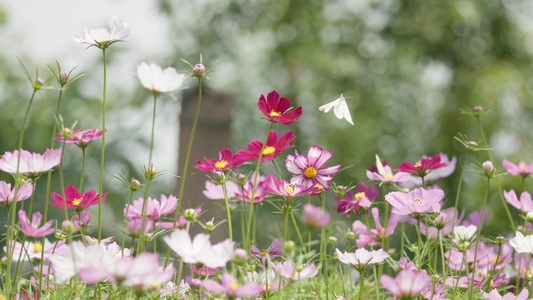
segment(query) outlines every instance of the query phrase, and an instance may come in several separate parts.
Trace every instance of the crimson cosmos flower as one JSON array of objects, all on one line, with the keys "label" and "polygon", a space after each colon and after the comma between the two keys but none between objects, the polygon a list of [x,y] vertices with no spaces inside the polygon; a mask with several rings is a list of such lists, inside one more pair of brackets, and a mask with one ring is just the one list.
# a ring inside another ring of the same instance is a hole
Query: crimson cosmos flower
[{"label": "crimson cosmos flower", "polygon": [[243,164],[243,162],[237,156],[233,157],[233,152],[229,149],[222,149],[219,153],[219,160],[213,159],[208,159],[204,157],[204,161],[197,160],[196,168],[205,172],[225,171],[231,169],[236,168]]},{"label": "crimson cosmos flower", "polygon": [[[291,130],[288,131],[284,134],[278,140],[278,132],[273,129],[270,133],[265,146],[262,153],[261,164],[266,160],[270,160],[271,161],[285,150],[289,149],[292,142],[295,138]],[[242,149],[237,152],[235,156],[244,162],[259,159],[260,154],[263,147],[263,141],[255,140],[248,143],[248,149],[251,151],[242,150]]]},{"label": "crimson cosmos flower", "polygon": [[439,154],[427,159],[423,158],[418,162],[413,165],[409,162],[402,162],[395,171],[398,172],[404,172],[412,174],[420,177],[424,177],[430,172],[436,169],[447,166],[447,163],[442,163],[441,160],[440,154]]},{"label": "crimson cosmos flower", "polygon": [[302,107],[298,107],[291,111],[291,104],[290,100],[284,97],[280,98],[278,93],[274,90],[268,94],[266,100],[264,96],[265,95],[261,95],[258,103],[259,108],[267,118],[270,122],[278,122],[284,124],[289,124],[298,120],[296,120],[302,113]]},{"label": "crimson cosmos flower", "polygon": [[[82,210],[87,207],[98,204],[99,199],[99,195],[93,190],[91,190],[86,193],[81,193],[73,186],[69,186],[65,189],[66,207],[67,209],[71,209]],[[56,193],[51,193],[51,198],[57,203],[50,203],[50,205],[58,207],[63,211],[63,197]],[[106,193],[102,195],[102,202],[106,201],[105,200],[105,196],[108,194]]]}]

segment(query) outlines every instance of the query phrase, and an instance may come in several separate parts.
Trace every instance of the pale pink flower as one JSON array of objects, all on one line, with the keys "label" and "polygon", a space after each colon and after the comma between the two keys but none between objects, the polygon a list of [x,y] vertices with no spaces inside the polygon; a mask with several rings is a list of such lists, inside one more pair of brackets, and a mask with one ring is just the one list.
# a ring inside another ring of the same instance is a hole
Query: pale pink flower
[{"label": "pale pink flower", "polygon": [[497,289],[493,289],[490,293],[485,295],[485,299],[486,298],[490,300],[527,300],[529,295],[528,289],[527,288],[523,288],[523,289],[516,297],[515,295],[511,293],[507,293],[503,296],[500,295]]},{"label": "pale pink flower", "polygon": [[293,280],[301,280],[314,277],[318,274],[318,270],[314,264],[303,264],[298,266],[288,261],[283,262],[273,263],[272,267],[277,274],[285,278]]},{"label": "pale pink flower", "polygon": [[331,220],[331,215],[322,208],[315,206],[311,204],[305,204],[303,208],[303,223],[313,228],[321,228],[327,225]]},{"label": "pale pink flower", "polygon": [[33,213],[31,223],[30,223],[27,215],[24,210],[19,210],[18,214],[20,222],[20,225],[25,235],[32,238],[45,236],[53,233],[56,229],[48,229],[52,226],[53,220],[49,220],[41,227],[39,227],[42,219],[42,213],[38,212]]},{"label": "pale pink flower", "polygon": [[[39,241],[33,242],[25,242],[23,247],[20,242],[15,242],[13,248],[13,255],[12,257],[13,261],[18,261],[20,256],[20,261],[27,261],[35,259],[40,260],[42,256],[44,260],[48,260],[52,254],[60,254],[64,252],[65,248],[65,241],[60,241],[56,243],[52,243],[46,239],[44,239],[44,244]],[[5,245],[3,248],[7,254],[7,249]]]},{"label": "pale pink flower", "polygon": [[207,290],[216,293],[225,293],[229,298],[240,297],[255,297],[264,291],[264,288],[260,285],[254,282],[249,282],[239,286],[239,283],[235,277],[229,273],[222,274],[220,283],[217,282],[211,279],[205,279],[203,287]]},{"label": "pale pink flower", "polygon": [[372,240],[372,245],[374,246],[378,245],[384,241],[388,237],[393,234],[396,227],[398,223],[401,219],[401,217],[393,213],[391,213],[390,217],[387,224],[386,228],[382,227],[381,223],[379,219],[379,209],[375,207],[371,209],[374,220],[375,228],[369,229],[364,223],[359,220],[354,221],[352,228],[355,233],[358,234],[358,238],[356,240],[356,244],[359,248],[367,246],[370,242],[369,233]]},{"label": "pale pink flower", "polygon": [[419,273],[417,274],[411,271],[403,270],[394,278],[391,277],[385,274],[382,275],[380,279],[381,287],[382,285],[385,289],[398,298],[403,299],[413,299],[422,291],[428,287],[431,283],[431,279],[427,274],[423,273]]},{"label": "pale pink flower", "polygon": [[523,161],[520,161],[517,165],[505,159],[504,159],[502,165],[506,168],[508,173],[514,176],[520,175],[525,176],[529,176],[527,175],[533,174],[533,163],[529,164],[529,165]]},{"label": "pale pink flower", "polygon": [[503,193],[505,198],[509,204],[510,204],[519,210],[523,213],[526,214],[530,212],[533,212],[533,202],[531,196],[529,192],[525,191],[521,193],[520,200],[518,200],[517,196],[514,190],[510,190],[509,192],[505,191]]},{"label": "pale pink flower", "polygon": [[158,199],[148,197],[145,204],[143,196],[138,199],[133,201],[132,205],[125,205],[124,212],[128,219],[136,218],[140,218],[143,216],[142,211],[144,204],[144,217],[146,217],[155,220],[159,220],[162,216],[170,214],[174,212],[177,208],[178,200],[175,196],[172,195],[166,196],[162,194],[159,201]]},{"label": "pale pink flower", "polygon": [[90,264],[97,264],[101,261],[103,257],[112,259],[111,255],[108,253],[103,244],[97,243],[86,246],[80,241],[75,241],[65,247],[64,251],[60,254],[57,253],[50,257],[51,262],[54,270],[54,276],[57,283],[62,283],[79,273],[81,269]]},{"label": "pale pink flower", "polygon": [[[61,149],[47,149],[42,155],[37,153],[31,153],[25,150],[21,150],[20,155],[20,160],[18,170],[18,174],[21,174],[29,178],[34,179],[38,178],[40,174],[47,172],[60,163],[61,159]],[[19,153],[18,149],[11,152],[5,152],[0,159],[0,170],[12,174],[17,174],[17,165]]]},{"label": "pale pink flower", "polygon": [[427,190],[422,188],[418,188],[406,194],[401,192],[390,192],[385,196],[385,200],[391,204],[393,213],[403,216],[410,215],[415,219],[425,214],[439,212],[441,207],[440,201],[444,198],[444,193],[441,189]]},{"label": "pale pink flower", "polygon": [[360,272],[367,270],[375,264],[382,263],[389,255],[381,249],[371,251],[361,248],[357,249],[354,253],[346,252],[342,253],[337,247],[336,251],[338,259],[341,263],[350,265]]},{"label": "pale pink flower", "polygon": [[283,253],[283,245],[284,241],[283,238],[277,238],[272,241],[272,242],[268,249],[260,250],[254,245],[251,246],[251,254],[255,257],[261,259],[263,265],[265,265],[267,258],[272,258],[281,257]]},{"label": "pale pink flower", "polygon": [[76,35],[75,40],[76,42],[89,44],[89,45],[104,49],[108,47],[115,42],[120,41],[128,37],[130,33],[130,29],[129,25],[123,22],[119,17],[113,16],[110,20],[109,24],[110,26],[110,31],[106,28],[92,28],[88,29],[84,25],[80,34]]},{"label": "pale pink flower", "polygon": [[[209,180],[205,181],[205,188],[203,192],[202,192],[206,198],[213,200],[220,200],[224,199],[224,197],[222,185],[217,184]],[[236,183],[232,181],[228,180],[225,184],[226,184],[226,190],[228,199],[235,198],[236,193],[240,191],[241,187]]]},{"label": "pale pink flower", "polygon": [[[0,202],[6,207],[10,205],[13,200],[15,196],[15,189],[11,190],[11,184],[7,183],[3,181],[0,181]],[[19,186],[17,192],[16,201],[22,201],[32,196],[33,190],[33,185],[28,183],[29,184],[24,184]]]},{"label": "pale pink flower", "polygon": [[291,183],[295,184],[299,184],[306,187],[316,186],[318,184],[324,188],[328,188],[331,183],[333,175],[339,172],[340,165],[336,165],[331,167],[324,167],[328,160],[333,156],[333,152],[328,150],[324,150],[320,147],[315,145],[309,149],[307,156],[296,153],[295,157],[289,154],[286,160],[286,166],[288,171],[296,176],[291,177]]}]

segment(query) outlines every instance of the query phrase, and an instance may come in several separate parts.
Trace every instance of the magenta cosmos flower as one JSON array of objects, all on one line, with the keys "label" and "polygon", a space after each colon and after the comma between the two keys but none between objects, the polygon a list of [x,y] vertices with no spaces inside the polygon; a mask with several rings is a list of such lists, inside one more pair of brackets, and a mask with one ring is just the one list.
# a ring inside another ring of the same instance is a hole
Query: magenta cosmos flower
[{"label": "magenta cosmos flower", "polygon": [[444,193],[441,189],[426,190],[422,188],[418,188],[406,194],[402,192],[390,192],[385,196],[385,200],[393,206],[392,212],[398,215],[403,216],[409,215],[416,219],[426,214],[440,211],[441,206],[440,201],[444,198]]},{"label": "magenta cosmos flower", "polygon": [[214,293],[226,293],[229,299],[233,299],[236,297],[255,297],[264,291],[264,287],[259,284],[255,282],[249,282],[239,286],[239,283],[235,277],[229,273],[222,274],[220,283],[217,282],[211,279],[206,279],[203,283],[203,287],[207,290]]},{"label": "magenta cosmos flower", "polygon": [[307,156],[296,154],[295,156],[289,155],[286,160],[286,166],[289,172],[295,175],[291,179],[291,183],[295,183],[307,187],[311,187],[318,184],[321,187],[327,188],[330,184],[333,176],[340,170],[340,165],[324,168],[325,163],[333,156],[332,151],[324,150],[318,146],[312,146],[308,152]]},{"label": "magenta cosmos flower", "polygon": [[441,162],[440,153],[430,158],[423,158],[418,162],[413,165],[412,163],[408,162],[402,162],[396,170],[398,172],[404,172],[412,174],[420,177],[424,177],[430,172],[434,170],[439,168],[446,167],[447,163]]},{"label": "magenta cosmos flower", "polygon": [[291,204],[295,197],[309,194],[317,189],[314,186],[308,187],[295,183],[290,183],[284,180],[280,181],[274,176],[270,173],[265,179],[265,189],[269,192],[283,197],[285,204]]},{"label": "magenta cosmos flower", "polygon": [[[15,197],[15,189],[11,190],[11,184],[7,183],[3,181],[0,181],[0,201],[5,207],[9,206]],[[17,191],[16,201],[22,201],[31,197],[33,192],[33,188],[32,184],[28,184],[20,185]]]},{"label": "magenta cosmos flower", "polygon": [[101,137],[104,132],[99,129],[93,128],[88,130],[77,129],[73,130],[71,135],[69,137],[65,137],[60,131],[58,134],[59,135],[54,138],[58,141],[69,143],[74,143],[79,147],[83,149],[87,147],[91,142]]},{"label": "magenta cosmos flower", "polygon": [[[288,131],[278,139],[278,131],[272,130],[269,135],[265,147],[262,152],[261,164],[266,160],[272,161],[275,157],[279,156],[282,152],[290,148],[292,142],[295,138],[291,130]],[[255,140],[248,143],[248,149],[251,151],[242,150],[242,149],[237,152],[235,156],[244,162],[259,159],[260,154],[263,147],[263,141]]]},{"label": "magenta cosmos flower", "polygon": [[[91,190],[86,193],[82,193],[77,189],[73,186],[69,186],[65,189],[65,201],[63,198],[60,194],[54,192],[50,194],[55,203],[51,202],[50,201],[50,205],[58,207],[62,210],[64,209],[63,202],[66,201],[66,209],[76,209],[78,212],[90,206],[98,204],[99,200],[99,195],[93,190]],[[105,196],[108,194],[106,193],[101,196],[103,203],[105,200]]]},{"label": "magenta cosmos flower", "polygon": [[39,226],[41,222],[42,218],[42,214],[40,212],[36,212],[32,215],[32,219],[31,224],[26,213],[24,210],[19,210],[18,214],[20,222],[20,225],[25,235],[32,238],[45,236],[53,233],[56,229],[48,229],[52,226],[53,220],[50,220],[44,224],[40,228]]},{"label": "magenta cosmos flower", "polygon": [[418,274],[412,271],[403,270],[394,278],[387,275],[382,275],[380,279],[381,286],[398,298],[402,300],[407,299],[413,299],[422,291],[427,288],[431,284],[431,280],[429,276],[423,272]]},{"label": "magenta cosmos flower", "polygon": [[366,208],[370,207],[372,202],[378,195],[378,190],[375,186],[371,185],[367,187],[364,183],[360,183],[357,187],[357,192],[355,195],[350,191],[347,192],[344,197],[338,200],[337,213],[346,213],[346,217],[350,217],[352,210],[356,215],[361,207]]},{"label": "magenta cosmos flower", "polygon": [[[20,157],[20,161],[18,169],[18,174],[21,174],[29,178],[34,179],[38,178],[43,173],[47,172],[60,163],[61,159],[61,149],[47,149],[44,154],[32,153],[25,150],[21,150]],[[19,153],[17,149],[12,152],[6,152],[0,159],[0,170],[12,174],[17,174],[17,164]]]},{"label": "magenta cosmos flower", "polygon": [[298,107],[291,111],[291,104],[290,100],[284,97],[280,98],[279,94],[274,90],[268,94],[266,100],[262,94],[257,105],[270,122],[278,122],[282,124],[289,124],[298,120],[296,120],[302,113],[302,107]]},{"label": "magenta cosmos flower", "polygon": [[241,166],[244,163],[233,156],[233,152],[229,149],[222,149],[219,153],[219,160],[213,159],[208,159],[204,157],[204,162],[197,160],[196,168],[202,171],[210,173],[219,171],[221,172]]},{"label": "magenta cosmos flower", "polygon": [[341,263],[349,265],[355,268],[359,272],[363,272],[367,270],[374,265],[383,262],[389,255],[381,249],[370,251],[363,248],[357,249],[354,253],[346,252],[342,253],[337,247],[336,251],[338,259]]},{"label": "magenta cosmos flower", "polygon": [[509,161],[504,159],[502,165],[506,168],[508,173],[514,176],[520,175],[525,176],[529,176],[527,175],[533,174],[533,163],[527,165],[524,161],[520,161],[517,165]]}]

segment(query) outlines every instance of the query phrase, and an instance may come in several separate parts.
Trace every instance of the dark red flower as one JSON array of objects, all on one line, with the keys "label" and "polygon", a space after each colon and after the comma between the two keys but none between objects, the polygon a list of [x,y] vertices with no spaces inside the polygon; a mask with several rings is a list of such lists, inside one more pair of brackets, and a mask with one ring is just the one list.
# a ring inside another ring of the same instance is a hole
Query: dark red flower
[{"label": "dark red flower", "polygon": [[[292,142],[295,138],[291,130],[287,131],[278,141],[278,135],[277,131],[272,130],[270,133],[266,143],[266,145],[262,152],[261,164],[266,160],[272,160],[279,155],[284,151],[290,148]],[[236,153],[235,157],[245,162],[259,159],[260,154],[263,147],[263,141],[255,140],[248,143],[248,149],[251,151],[240,150]]]},{"label": "dark red flower", "polygon": [[291,104],[290,100],[284,97],[280,98],[278,93],[274,90],[267,95],[266,101],[264,95],[261,95],[258,104],[258,106],[265,116],[272,122],[278,122],[284,124],[289,124],[293,122],[298,121],[296,120],[302,113],[302,107],[298,107],[291,111]]},{"label": "dark red flower", "polygon": [[399,166],[395,171],[400,172],[404,172],[412,174],[420,177],[424,177],[431,171],[442,167],[446,167],[448,163],[442,163],[441,160],[440,154],[439,154],[427,159],[423,158],[418,162],[414,164],[414,165],[408,162],[402,162]]},{"label": "dark red flower", "polygon": [[197,160],[196,168],[205,172],[209,172],[209,173],[218,171],[222,172],[231,169],[236,168],[243,164],[243,161],[239,160],[237,157],[233,157],[233,152],[229,149],[222,149],[219,153],[219,160],[213,159],[208,159],[204,157],[204,161]]}]

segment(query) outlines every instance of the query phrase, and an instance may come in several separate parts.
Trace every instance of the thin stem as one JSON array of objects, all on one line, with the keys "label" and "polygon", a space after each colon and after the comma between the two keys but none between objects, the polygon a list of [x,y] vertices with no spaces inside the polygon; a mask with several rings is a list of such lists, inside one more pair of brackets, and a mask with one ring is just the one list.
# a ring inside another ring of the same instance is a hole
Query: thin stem
[{"label": "thin stem", "polygon": [[[463,179],[466,168],[466,167],[470,153],[468,153],[465,158],[465,160],[461,169],[457,191],[456,195],[455,204],[454,209],[455,207],[453,219],[453,224],[455,224],[457,215],[458,208],[458,204],[461,190]],[[453,228],[452,230],[452,234],[453,236]],[[452,227],[454,228],[456,226]]]},{"label": "thin stem", "polygon": [[232,242],[233,240],[232,223],[231,216],[231,212],[230,208],[227,193],[226,186],[225,183],[222,187],[225,203],[226,210],[227,214],[228,222],[229,237]]},{"label": "thin stem", "polygon": [[128,223],[128,217],[129,209],[131,204],[132,198],[134,191],[131,191],[125,214],[124,218],[124,222],[122,238],[122,243],[121,241],[122,249],[122,257],[124,253],[125,240],[126,228],[126,227]]},{"label": "thin stem", "polygon": [[105,151],[106,121],[106,61],[106,55],[105,48],[102,48],[103,64],[103,81],[102,114],[102,135],[101,158],[99,179],[99,193],[98,198],[99,196],[98,205],[98,241],[101,242],[101,220],[102,210],[101,208],[102,204],[103,182],[104,160]]},{"label": "thin stem", "polygon": [[82,192],[83,182],[84,182],[85,168],[86,155],[85,152],[85,147],[81,148],[82,152],[82,164],[81,177],[79,187],[79,191]]},{"label": "thin stem", "polygon": [[290,211],[290,213],[293,225],[296,230],[297,235],[302,246],[303,247],[305,247],[305,245],[303,241],[303,239],[298,226],[297,225],[294,215],[292,211]]}]

